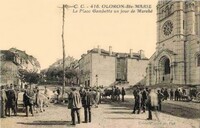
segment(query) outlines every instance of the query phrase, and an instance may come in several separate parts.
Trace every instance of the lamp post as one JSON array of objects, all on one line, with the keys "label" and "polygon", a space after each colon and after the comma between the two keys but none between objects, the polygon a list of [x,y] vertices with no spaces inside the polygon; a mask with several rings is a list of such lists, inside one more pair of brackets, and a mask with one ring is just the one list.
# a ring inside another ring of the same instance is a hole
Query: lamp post
[{"label": "lamp post", "polygon": [[96,85],[98,88],[98,75],[96,73]]}]

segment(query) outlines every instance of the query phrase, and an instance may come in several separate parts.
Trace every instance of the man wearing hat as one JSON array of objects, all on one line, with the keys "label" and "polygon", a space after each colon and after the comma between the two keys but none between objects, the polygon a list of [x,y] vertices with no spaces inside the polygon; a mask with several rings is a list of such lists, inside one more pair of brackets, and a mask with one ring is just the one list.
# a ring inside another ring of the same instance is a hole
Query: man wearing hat
[{"label": "man wearing hat", "polygon": [[[84,123],[88,123],[88,121],[91,122],[91,106],[93,105],[94,101],[93,96],[91,92],[91,88],[90,90],[87,86],[85,89],[85,92],[83,96],[83,100],[84,114],[85,119]],[[89,116],[89,121],[88,119]]]},{"label": "man wearing hat", "polygon": [[14,83],[14,88],[16,95],[16,102],[15,105],[17,111],[18,109],[18,100],[19,90],[19,86],[15,84]]},{"label": "man wearing hat", "polygon": [[158,109],[157,107],[158,111],[161,111],[161,104],[164,99],[164,95],[162,94],[160,90],[157,90],[158,102]]},{"label": "man wearing hat", "polygon": [[17,97],[16,99],[16,93],[14,89],[14,87],[11,83],[10,85],[10,89],[8,89],[7,93],[6,93],[8,101],[7,100],[6,107],[6,115],[8,110],[9,116],[11,115],[11,110],[10,112],[11,108],[14,112],[15,117],[17,115],[16,106],[16,101]]},{"label": "man wearing hat", "polygon": [[69,101],[68,108],[71,109],[72,124],[70,125],[76,125],[75,114],[76,113],[77,115],[78,123],[79,125],[81,121],[80,120],[80,110],[82,106],[81,97],[79,91],[75,90],[77,89],[73,87],[70,89],[72,90],[70,94],[69,95]]},{"label": "man wearing hat", "polygon": [[28,118],[29,109],[29,107],[32,115],[33,116],[34,115],[33,112],[34,96],[35,98],[34,91],[30,88],[28,88],[28,85],[25,85],[25,91],[23,95],[23,101],[26,111],[26,115]]},{"label": "man wearing hat", "polygon": [[1,118],[5,118],[6,117],[5,112],[6,106],[7,98],[5,90],[5,87],[3,86],[1,86]]}]

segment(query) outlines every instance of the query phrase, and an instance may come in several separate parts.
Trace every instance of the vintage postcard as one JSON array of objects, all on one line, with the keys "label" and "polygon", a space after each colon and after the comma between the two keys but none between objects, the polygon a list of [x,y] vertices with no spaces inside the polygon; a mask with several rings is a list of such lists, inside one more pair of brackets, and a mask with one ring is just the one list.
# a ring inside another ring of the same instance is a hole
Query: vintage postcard
[{"label": "vintage postcard", "polygon": [[0,127],[5,128],[66,128],[70,127],[81,128],[182,128],[200,128],[200,0],[194,0],[81,0],[36,0],[32,1],[22,0],[5,0],[0,2],[0,62],[1,112]]}]

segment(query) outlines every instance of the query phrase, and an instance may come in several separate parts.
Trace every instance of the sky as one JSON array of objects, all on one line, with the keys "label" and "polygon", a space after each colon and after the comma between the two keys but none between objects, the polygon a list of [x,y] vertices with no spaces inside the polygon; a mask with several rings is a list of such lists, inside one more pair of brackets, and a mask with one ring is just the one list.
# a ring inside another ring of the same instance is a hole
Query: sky
[{"label": "sky", "polygon": [[111,45],[114,52],[124,52],[128,53],[131,48],[134,52],[138,52],[142,48],[145,52],[146,57],[150,57],[155,52],[156,42],[156,8],[157,0],[75,0],[33,0],[0,0],[0,49],[5,50],[14,47],[21,50],[26,51],[26,53],[32,55],[37,58],[40,63],[42,69],[46,68],[57,60],[62,58],[62,40],[61,35],[62,29],[62,9],[60,8],[63,4],[74,5],[83,5],[88,6],[94,4],[116,5],[123,4],[129,4],[133,5],[138,4],[147,4],[152,6],[153,12],[144,14],[138,13],[117,14],[111,13],[104,14],[96,13],[74,13],[72,8],[67,9],[65,16],[65,46],[66,55],[72,56],[77,59],[80,59],[81,55],[89,50],[98,46],[103,49],[108,50]]}]

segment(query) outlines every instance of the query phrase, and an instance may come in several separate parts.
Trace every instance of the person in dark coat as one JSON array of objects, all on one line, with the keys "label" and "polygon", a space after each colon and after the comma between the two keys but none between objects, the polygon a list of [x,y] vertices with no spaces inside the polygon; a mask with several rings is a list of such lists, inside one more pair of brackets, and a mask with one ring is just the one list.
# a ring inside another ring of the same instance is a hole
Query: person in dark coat
[{"label": "person in dark coat", "polygon": [[179,92],[177,88],[175,91],[175,101],[178,101],[179,99]]},{"label": "person in dark coat", "polygon": [[124,97],[126,94],[124,87],[122,87],[122,102],[124,102]]},{"label": "person in dark coat", "polygon": [[76,113],[77,115],[78,123],[79,125],[81,121],[80,118],[80,110],[82,106],[81,97],[79,91],[76,90],[76,88],[71,88],[72,91],[69,95],[69,101],[68,108],[71,109],[72,124],[70,125],[76,125],[75,114]]},{"label": "person in dark coat", "polygon": [[148,111],[148,116],[147,120],[152,120],[152,109],[151,96],[150,94],[151,90],[149,88],[147,95],[147,99],[146,104]]},{"label": "person in dark coat", "polygon": [[114,85],[112,88],[111,96],[111,100],[114,101],[115,101],[115,94],[116,90],[115,92],[116,89]]},{"label": "person in dark coat", "polygon": [[85,92],[83,98],[83,104],[82,102],[84,109],[84,116],[85,120],[84,123],[92,122],[91,121],[92,117],[91,116],[91,108],[94,102],[93,95],[92,97],[91,89],[87,88],[86,87]]},{"label": "person in dark coat", "polygon": [[136,95],[134,96],[135,98],[135,102],[133,110],[132,114],[133,113],[134,115],[137,109],[137,114],[141,113],[140,112],[141,106],[141,102],[142,96],[140,91],[138,88]]},{"label": "person in dark coat", "polygon": [[174,94],[173,89],[171,89],[170,92],[170,100],[173,100]]},{"label": "person in dark coat", "polygon": [[164,93],[164,99],[167,100],[169,96],[168,91],[169,90],[165,89],[163,95]]},{"label": "person in dark coat", "polygon": [[120,96],[121,92],[119,88],[117,86],[116,91],[116,100],[119,101],[120,101]]},{"label": "person in dark coat", "polygon": [[16,108],[16,112],[18,109],[18,100],[19,90],[19,86],[18,85],[14,85],[14,89],[16,93],[16,104],[15,102],[16,106],[15,104]]},{"label": "person in dark coat", "polygon": [[23,101],[25,108],[27,118],[29,114],[29,108],[30,110],[30,111],[32,115],[33,116],[34,116],[33,109],[34,102],[35,96],[34,91],[30,88],[28,88],[28,85],[25,85],[25,91],[23,95]]},{"label": "person in dark coat", "polygon": [[79,91],[81,98],[82,103],[83,103],[85,94],[85,90],[82,86]]},{"label": "person in dark coat", "polygon": [[1,102],[0,100],[1,106],[1,118],[5,118],[6,116],[5,112],[6,110],[6,106],[7,98],[5,90],[5,87],[3,86],[1,86],[1,92],[0,90],[1,96]]},{"label": "person in dark coat", "polygon": [[178,95],[179,93],[178,98],[179,101],[183,99],[182,98],[183,94],[181,90],[179,88],[178,93],[179,91]]},{"label": "person in dark coat", "polygon": [[10,110],[12,109],[14,113],[15,117],[17,115],[16,106],[16,102],[17,96],[16,98],[16,93],[13,86],[12,87],[12,83],[10,86],[10,90],[9,88],[6,93],[7,97],[6,110],[6,115],[8,110],[9,115],[8,113],[8,116],[11,116],[11,111]]},{"label": "person in dark coat", "polygon": [[59,97],[61,93],[61,89],[58,87],[56,91],[57,93],[57,101],[59,104],[60,100],[59,102]]},{"label": "person in dark coat", "polygon": [[142,92],[141,107],[143,111],[144,113],[146,108],[145,109],[146,105],[147,95],[147,93],[145,89],[143,89]]},{"label": "person in dark coat", "polygon": [[158,111],[161,111],[161,107],[163,107],[161,105],[163,100],[165,99],[163,99],[164,97],[164,96],[161,92],[160,90],[157,91],[158,99],[158,109],[157,107]]},{"label": "person in dark coat", "polygon": [[135,111],[134,111],[136,108],[136,103],[137,93],[138,89],[134,89],[133,91],[134,101],[133,112],[132,112],[134,115]]}]

